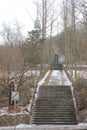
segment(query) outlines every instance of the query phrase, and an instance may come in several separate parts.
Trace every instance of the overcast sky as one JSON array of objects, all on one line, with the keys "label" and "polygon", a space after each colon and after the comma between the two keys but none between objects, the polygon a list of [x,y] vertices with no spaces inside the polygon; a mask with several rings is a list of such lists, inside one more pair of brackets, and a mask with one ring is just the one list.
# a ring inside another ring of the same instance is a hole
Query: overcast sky
[{"label": "overcast sky", "polygon": [[[4,22],[6,23],[11,22],[16,19],[17,21],[23,25],[24,25],[25,30],[29,30],[29,31],[33,29],[33,26],[34,24],[30,16],[27,12],[28,9],[28,11],[31,15],[34,20],[35,20],[36,16],[36,8],[35,1],[37,0],[0,0],[0,25]],[[60,6],[60,4],[62,0],[57,0],[57,6],[61,7]]]}]

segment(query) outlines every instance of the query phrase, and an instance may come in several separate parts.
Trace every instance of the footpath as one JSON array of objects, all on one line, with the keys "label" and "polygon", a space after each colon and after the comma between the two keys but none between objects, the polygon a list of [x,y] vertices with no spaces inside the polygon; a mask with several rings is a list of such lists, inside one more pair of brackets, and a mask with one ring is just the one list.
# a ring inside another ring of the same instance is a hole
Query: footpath
[{"label": "footpath", "polygon": [[[87,124],[83,123],[79,123],[75,125],[56,125],[58,124],[54,125],[50,124],[51,125],[39,125],[31,124],[33,125],[20,124],[16,126],[10,127],[11,126],[5,127],[0,127],[0,130],[87,130]],[[55,70],[51,71],[53,70],[49,71],[48,71],[44,78],[38,83],[38,86],[37,91],[38,93],[41,85],[45,85],[46,87],[46,85],[51,86],[49,85],[53,85],[57,86],[55,85],[59,85],[62,86],[60,85],[67,86],[67,85],[71,86],[71,90],[73,91],[72,87],[72,83],[70,82],[66,74],[62,69],[61,71]]]}]

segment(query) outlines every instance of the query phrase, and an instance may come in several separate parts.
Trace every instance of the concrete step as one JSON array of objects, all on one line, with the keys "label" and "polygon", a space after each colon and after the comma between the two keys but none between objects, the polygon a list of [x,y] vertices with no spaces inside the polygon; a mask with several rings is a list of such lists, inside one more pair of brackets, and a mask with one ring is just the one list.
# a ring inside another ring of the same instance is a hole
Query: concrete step
[{"label": "concrete step", "polygon": [[[34,105],[45,106],[51,106],[49,107],[55,106],[55,107],[59,105],[60,107],[63,103],[64,106],[68,106],[73,107],[73,102],[71,100],[71,102],[59,101],[61,102],[52,103],[52,101],[45,103],[43,101],[38,103],[37,103]],[[54,100],[54,102],[55,102],[55,101]],[[42,104],[42,102],[43,102],[43,103]]]},{"label": "concrete step", "polygon": [[65,118],[69,119],[73,119],[72,118],[76,120],[77,120],[75,116],[76,115],[58,115],[60,116],[52,115],[38,115],[38,117],[35,113],[33,116],[33,119],[37,119],[37,117],[41,119],[50,118],[48,119],[54,118],[54,119],[58,118],[63,119],[64,118],[65,120]]},{"label": "concrete step", "polygon": [[51,119],[47,118],[41,119],[37,118],[39,119],[33,119],[32,122],[66,122],[64,123],[72,122],[76,122],[76,120],[74,119],[60,119],[54,118],[56,119],[52,118]]},{"label": "concrete step", "polygon": [[63,122],[54,122],[56,121],[52,122],[54,121],[50,122],[46,122],[48,121],[42,122],[44,121],[40,122],[42,121],[36,122],[38,121],[33,121],[32,124],[41,125],[77,125],[77,124],[76,120],[75,122],[70,121],[72,122],[68,121],[68,122],[63,121],[65,122],[61,121]]},{"label": "concrete step", "polygon": [[[71,99],[68,100],[64,99],[53,99],[55,100],[51,99],[47,100],[49,99],[44,99],[48,101],[44,101],[43,99],[40,101],[36,101],[36,104],[40,104],[41,105],[47,104],[48,106],[48,103],[52,103],[49,105],[54,104],[54,105],[66,103],[68,105],[71,103],[73,103],[73,100]],[[53,101],[54,101],[54,102],[53,103]]]},{"label": "concrete step", "polygon": [[54,88],[54,89],[47,88],[42,89],[40,87],[39,92],[45,92],[45,89],[46,89],[46,93],[49,92],[56,92],[67,93],[71,93],[70,87],[68,90],[67,88],[65,89],[61,88],[61,89],[56,88],[58,89]]},{"label": "concrete step", "polygon": [[[57,119],[61,119],[59,118],[64,119],[69,119],[69,117],[67,116],[63,117],[65,116],[59,116],[55,118]],[[43,119],[52,119],[56,116],[43,116]],[[38,117],[36,116],[33,118],[38,119],[42,119],[42,117]],[[75,117],[73,116],[71,116],[71,119],[75,119]]]},{"label": "concrete step", "polygon": [[[34,112],[35,110],[38,111],[39,110],[44,111],[42,110],[47,111],[74,111],[76,109],[72,108],[67,109],[66,107],[66,109],[63,107],[57,108],[59,107],[52,107],[54,108],[48,107],[36,107],[38,108],[34,108]],[[60,110],[60,108],[61,108],[61,109]]]},{"label": "concrete step", "polygon": [[66,116],[71,117],[72,116],[77,117],[74,115],[76,115],[75,111],[34,111],[33,114],[37,116],[56,116],[57,117],[64,116],[62,117]]},{"label": "concrete step", "polygon": [[76,118],[75,114],[66,114],[68,113],[64,114],[60,114],[58,115],[54,113],[55,114],[50,113],[52,114],[46,114],[42,113],[44,114],[33,113],[33,117],[43,117],[41,118],[46,117],[56,117],[54,118],[59,117],[65,117],[63,118],[68,117],[66,118],[70,117],[68,118],[75,117]]},{"label": "concrete step", "polygon": [[45,112],[46,114],[46,112],[50,113],[54,112],[61,113],[67,112],[65,113],[71,113],[69,112],[75,113],[75,110],[65,110],[67,109],[63,110],[59,110],[55,109],[49,110],[44,109],[46,110],[42,109],[43,110],[39,109],[37,110],[33,110],[39,113]]},{"label": "concrete step", "polygon": [[55,105],[51,107],[50,108],[50,104],[49,106],[45,106],[41,105],[42,106],[36,106],[36,104],[34,108],[47,109],[65,109],[66,108],[68,110],[74,109],[74,108],[73,104],[71,107],[68,105],[61,105],[59,106]]},{"label": "concrete step", "polygon": [[55,89],[62,90],[60,89],[66,90],[70,90],[70,86],[66,85],[68,86],[58,85],[54,85],[44,86],[44,85],[40,87],[41,90],[45,89],[44,88],[52,90],[50,89]]},{"label": "concrete step", "polygon": [[41,99],[45,98],[43,99],[49,98],[47,99],[54,98],[61,98],[59,99],[64,98],[66,98],[71,99],[72,97],[71,93],[69,96],[68,92],[65,96],[65,94],[54,94],[56,95],[52,94],[54,95],[50,94],[51,95],[47,94],[44,95],[42,94],[38,96],[37,95],[37,99]]},{"label": "concrete step", "polygon": [[50,123],[49,122],[57,123],[60,122],[58,123],[63,122],[62,124],[67,123],[65,124],[70,123],[74,122],[75,124],[76,120],[72,119],[71,120],[67,119],[59,119],[61,120],[55,119],[48,119],[40,120],[42,119],[39,119],[31,121],[34,122],[44,122],[42,123],[46,122]]},{"label": "concrete step", "polygon": [[46,117],[56,117],[54,118],[59,117],[70,117],[68,118],[75,117],[76,119],[76,116],[74,112],[72,113],[61,113],[63,112],[59,113],[58,112],[56,113],[57,112],[52,113],[52,112],[47,113],[43,112],[44,113],[39,112],[41,113],[37,112],[34,112],[33,115],[33,117],[43,117],[41,118]]},{"label": "concrete step", "polygon": [[61,110],[58,108],[59,109],[55,108],[57,109],[52,108],[54,109],[50,108],[34,108],[34,111],[37,111],[35,112],[40,111],[45,111],[46,112],[50,111],[54,111],[58,112],[56,111],[61,112],[59,111],[64,112],[70,112],[74,111],[75,113],[75,109],[74,108],[72,109],[67,109],[61,108]]},{"label": "concrete step", "polygon": [[32,123],[33,124],[41,125],[40,124],[46,125],[53,124],[62,125],[66,125],[77,124],[76,114],[73,101],[72,95],[71,91],[70,86],[64,87],[66,86],[41,86],[39,90],[39,92],[37,96],[37,100],[35,102],[35,106],[33,110]]}]

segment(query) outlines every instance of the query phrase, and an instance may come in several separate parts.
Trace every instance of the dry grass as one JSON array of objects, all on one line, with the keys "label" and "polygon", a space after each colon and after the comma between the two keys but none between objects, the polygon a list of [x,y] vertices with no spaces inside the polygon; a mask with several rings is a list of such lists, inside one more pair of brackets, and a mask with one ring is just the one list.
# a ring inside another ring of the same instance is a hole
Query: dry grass
[{"label": "dry grass", "polygon": [[74,83],[74,86],[76,95],[77,105],[79,110],[86,109],[87,107],[87,84],[85,79],[81,77],[77,77],[77,78]]}]

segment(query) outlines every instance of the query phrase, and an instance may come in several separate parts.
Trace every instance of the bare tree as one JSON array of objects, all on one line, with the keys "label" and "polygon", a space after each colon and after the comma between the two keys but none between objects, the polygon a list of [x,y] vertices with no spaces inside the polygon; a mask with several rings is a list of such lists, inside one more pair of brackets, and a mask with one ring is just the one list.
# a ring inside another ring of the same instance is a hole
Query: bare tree
[{"label": "bare tree", "polygon": [[64,25],[65,39],[65,48],[66,62],[66,67],[68,67],[68,31],[67,33],[68,29],[67,31],[68,25],[67,27],[68,23],[68,17],[67,4],[67,0],[65,1],[63,1],[64,15]]},{"label": "bare tree", "polygon": [[6,45],[14,45],[19,44],[22,40],[23,36],[21,31],[22,27],[23,26],[20,26],[18,22],[13,22],[15,23],[9,23],[7,24],[3,23],[2,25],[2,29],[0,33],[1,36],[3,40],[3,43]]},{"label": "bare tree", "polygon": [[[6,71],[8,80],[9,80],[9,75],[11,71],[13,71],[17,70],[22,67],[23,63],[23,58],[21,56],[20,50],[18,46],[22,41],[22,35],[20,29],[21,31],[21,28],[17,22],[16,23],[2,24],[2,31],[0,33],[3,39],[3,44],[0,48],[1,51],[0,52],[1,56],[0,54],[0,60],[1,58],[0,63],[2,67],[3,65],[4,70]],[[17,67],[19,66],[21,65],[21,67]]]}]

